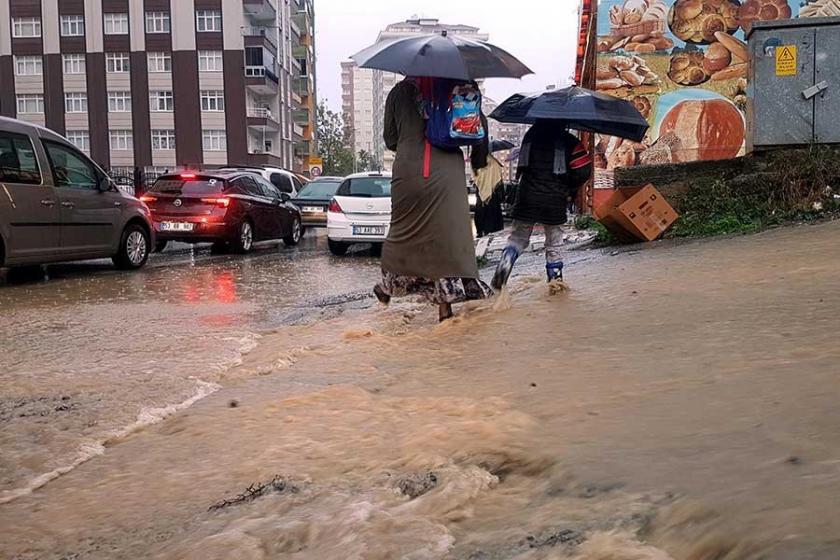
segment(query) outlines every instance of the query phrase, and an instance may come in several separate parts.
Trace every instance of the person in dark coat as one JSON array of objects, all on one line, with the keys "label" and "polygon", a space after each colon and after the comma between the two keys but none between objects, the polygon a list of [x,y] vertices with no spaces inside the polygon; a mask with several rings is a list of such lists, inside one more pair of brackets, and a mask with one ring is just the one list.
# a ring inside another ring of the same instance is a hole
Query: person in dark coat
[{"label": "person in dark coat", "polygon": [[[476,182],[496,182],[496,176],[500,181],[489,188],[477,188],[477,198],[474,216],[474,221],[478,238],[504,229],[502,209],[503,191],[503,183],[501,179],[501,172],[502,166],[493,156],[490,152],[489,136],[485,135],[484,140],[479,144],[471,148],[470,157],[471,166]],[[485,130],[489,130],[486,118],[482,113],[481,118]],[[488,166],[495,166],[495,174],[488,171]],[[488,173],[487,177],[482,176],[484,172]]]},{"label": "person in dark coat", "polygon": [[563,263],[560,250],[563,242],[562,226],[567,220],[567,200],[569,196],[575,197],[580,186],[588,180],[591,172],[591,157],[581,142],[567,131],[562,121],[536,121],[525,135],[520,152],[517,174],[520,178],[513,213],[514,222],[513,229],[496,270],[492,283],[494,288],[500,289],[506,284],[518,255],[528,247],[533,229],[537,222],[544,226],[546,237],[546,269],[548,281],[562,280]]}]

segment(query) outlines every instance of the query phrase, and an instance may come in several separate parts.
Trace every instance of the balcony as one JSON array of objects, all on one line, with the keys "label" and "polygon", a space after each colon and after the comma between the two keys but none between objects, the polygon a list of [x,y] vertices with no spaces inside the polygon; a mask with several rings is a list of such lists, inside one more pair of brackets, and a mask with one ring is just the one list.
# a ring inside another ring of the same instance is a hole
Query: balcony
[{"label": "balcony", "polygon": [[308,47],[303,45],[299,45],[292,48],[292,54],[293,58],[300,59],[304,59],[308,58],[310,51]]},{"label": "balcony", "polygon": [[292,16],[292,21],[300,31],[299,34],[302,35],[309,35],[312,27],[312,22],[311,17],[308,11],[299,11]]},{"label": "balcony", "polygon": [[255,20],[261,21],[276,20],[277,16],[277,10],[275,4],[275,0],[243,0],[243,11],[245,15]]},{"label": "balcony", "polygon": [[303,126],[309,126],[310,122],[310,111],[307,109],[297,109],[292,111],[292,119],[294,123],[297,123]]},{"label": "balcony", "polygon": [[258,47],[265,48],[275,56],[277,52],[274,36],[275,33],[273,29],[264,27],[243,27],[244,45],[247,47]]},{"label": "balcony", "polygon": [[312,83],[309,76],[302,76],[293,78],[293,91],[302,97],[308,96],[312,94]]},{"label": "balcony", "polygon": [[245,66],[246,86],[250,88],[255,92],[261,95],[273,95],[278,92],[279,84],[279,78],[269,69],[261,65],[259,66]]},{"label": "balcony", "polygon": [[280,124],[275,118],[271,110],[264,108],[258,108],[249,108],[247,112],[247,125],[250,127],[254,127],[271,132],[276,132],[280,130]]},{"label": "balcony", "polygon": [[309,141],[295,141],[294,144],[294,149],[295,155],[302,156],[306,156],[310,155],[311,151],[311,146]]},{"label": "balcony", "polygon": [[271,153],[249,153],[248,158],[248,165],[263,165],[275,167],[284,167],[284,161],[278,156]]}]

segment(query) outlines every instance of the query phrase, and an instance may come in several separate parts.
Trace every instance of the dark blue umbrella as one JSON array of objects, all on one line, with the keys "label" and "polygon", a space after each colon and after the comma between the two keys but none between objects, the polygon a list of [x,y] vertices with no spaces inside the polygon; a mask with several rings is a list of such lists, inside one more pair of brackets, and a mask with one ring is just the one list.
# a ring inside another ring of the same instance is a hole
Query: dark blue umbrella
[{"label": "dark blue umbrella", "polygon": [[482,41],[476,41],[456,36],[450,36],[445,33],[439,34],[429,34],[415,35],[376,43],[351,57],[360,67],[390,71],[407,76],[448,78],[466,80],[494,77],[506,77],[519,78],[533,72],[519,60],[502,49]]},{"label": "dark blue umbrella", "polygon": [[495,152],[507,150],[511,149],[515,147],[514,143],[504,139],[495,139],[490,142],[490,151]]},{"label": "dark blue umbrella", "polygon": [[502,122],[511,123],[533,124],[538,120],[558,120],[565,121],[569,128],[625,138],[640,142],[644,137],[649,125],[645,119],[632,103],[604,94],[576,86],[531,95],[515,94],[499,105],[488,117]]}]

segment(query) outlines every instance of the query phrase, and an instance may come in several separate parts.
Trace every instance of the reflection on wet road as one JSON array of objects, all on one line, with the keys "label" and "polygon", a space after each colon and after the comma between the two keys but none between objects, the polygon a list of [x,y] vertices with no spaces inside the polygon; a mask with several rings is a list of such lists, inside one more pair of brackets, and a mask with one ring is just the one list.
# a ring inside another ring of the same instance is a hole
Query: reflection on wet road
[{"label": "reflection on wet road", "polygon": [[323,233],[310,230],[299,247],[291,249],[276,243],[262,244],[249,256],[213,255],[206,246],[191,250],[186,246],[154,256],[146,269],[131,274],[114,270],[108,260],[49,266],[45,275],[40,269],[11,270],[0,290],[0,387],[0,450],[0,501],[35,478],[101,451],[102,439],[170,412],[173,405],[211,393],[220,375],[253,346],[262,331],[330,312],[328,304],[355,296],[366,306],[368,292],[378,276],[378,261],[364,251],[338,259],[328,254]]}]

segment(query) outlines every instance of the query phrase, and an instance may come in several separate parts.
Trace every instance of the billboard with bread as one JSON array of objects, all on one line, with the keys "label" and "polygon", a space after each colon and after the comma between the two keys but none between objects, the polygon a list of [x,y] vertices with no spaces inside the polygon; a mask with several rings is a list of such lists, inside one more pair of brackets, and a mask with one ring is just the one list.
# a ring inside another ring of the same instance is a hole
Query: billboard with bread
[{"label": "billboard with bread", "polygon": [[595,164],[597,169],[606,170],[633,165],[670,163],[734,157],[744,152],[746,130],[745,121],[748,53],[744,35],[755,22],[800,17],[840,15],[840,0],[814,0],[803,2],[799,0],[600,0],[598,8],[598,28],[596,90],[632,101],[651,125],[647,136],[641,144],[610,137],[596,137]]}]

